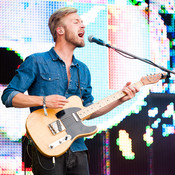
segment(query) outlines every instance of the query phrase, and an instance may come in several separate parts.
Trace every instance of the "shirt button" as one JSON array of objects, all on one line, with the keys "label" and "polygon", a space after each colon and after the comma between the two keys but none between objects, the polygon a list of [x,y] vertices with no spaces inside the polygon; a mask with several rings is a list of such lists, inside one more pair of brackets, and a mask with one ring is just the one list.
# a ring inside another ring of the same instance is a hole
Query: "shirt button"
[{"label": "shirt button", "polygon": [[51,80],[51,78],[48,79]]}]

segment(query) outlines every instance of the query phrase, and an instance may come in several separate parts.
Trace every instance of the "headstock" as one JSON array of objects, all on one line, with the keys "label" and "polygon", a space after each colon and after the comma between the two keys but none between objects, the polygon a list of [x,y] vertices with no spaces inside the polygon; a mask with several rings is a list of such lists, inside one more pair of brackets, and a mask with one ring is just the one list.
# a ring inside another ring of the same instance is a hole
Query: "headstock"
[{"label": "headstock", "polygon": [[157,83],[159,80],[169,78],[170,76],[168,74],[164,73],[161,73],[157,74],[151,75],[143,77],[142,77],[140,81],[145,85]]}]

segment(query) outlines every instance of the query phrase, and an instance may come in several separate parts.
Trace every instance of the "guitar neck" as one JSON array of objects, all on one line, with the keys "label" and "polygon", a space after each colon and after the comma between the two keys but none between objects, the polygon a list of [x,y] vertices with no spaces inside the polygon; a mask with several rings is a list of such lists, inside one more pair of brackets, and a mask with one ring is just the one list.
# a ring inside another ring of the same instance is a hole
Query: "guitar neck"
[{"label": "guitar neck", "polygon": [[[121,89],[120,91],[118,91],[115,93],[99,101],[98,102],[91,105],[82,109],[83,110],[78,111],[77,113],[81,120],[84,120],[89,118],[91,114],[92,114],[102,108],[106,106],[123,97],[126,95]],[[131,85],[131,86],[140,88],[141,87],[144,85],[140,80],[139,82],[137,82]]]}]

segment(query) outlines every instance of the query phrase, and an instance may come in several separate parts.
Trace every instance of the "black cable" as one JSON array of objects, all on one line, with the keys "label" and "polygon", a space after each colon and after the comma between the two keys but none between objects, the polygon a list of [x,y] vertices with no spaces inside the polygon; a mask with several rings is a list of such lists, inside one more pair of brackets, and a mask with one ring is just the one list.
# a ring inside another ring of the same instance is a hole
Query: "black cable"
[{"label": "black cable", "polygon": [[[54,169],[55,167],[55,162],[53,162],[54,166],[52,168],[48,169],[43,166],[40,160],[37,148],[34,146],[38,160],[39,163],[41,167],[45,170],[49,171]],[[55,160],[55,157],[53,157],[53,160]]]},{"label": "black cable", "polygon": [[119,54],[127,58],[132,59],[137,59],[144,62],[156,67],[162,70],[162,71],[166,71],[168,73],[168,77],[167,78],[171,77],[170,76],[170,72],[171,73],[175,74],[175,72],[172,71],[158,65],[150,60],[137,57],[121,50],[122,49],[118,49],[108,44],[103,45],[105,46],[112,49],[118,53]]}]

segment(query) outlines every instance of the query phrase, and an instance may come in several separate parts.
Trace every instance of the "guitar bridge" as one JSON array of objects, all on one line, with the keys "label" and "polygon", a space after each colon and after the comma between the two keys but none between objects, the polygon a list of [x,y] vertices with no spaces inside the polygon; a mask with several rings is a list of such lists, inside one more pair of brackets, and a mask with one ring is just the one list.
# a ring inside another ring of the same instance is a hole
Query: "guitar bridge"
[{"label": "guitar bridge", "polygon": [[56,134],[63,131],[64,129],[65,131],[65,128],[61,121],[59,120],[57,120],[53,122],[48,125],[49,128],[53,135],[57,135]]},{"label": "guitar bridge", "polygon": [[60,145],[61,144],[62,144],[67,141],[70,140],[71,140],[71,135],[67,135],[58,140],[49,145],[49,148],[52,149]]}]

